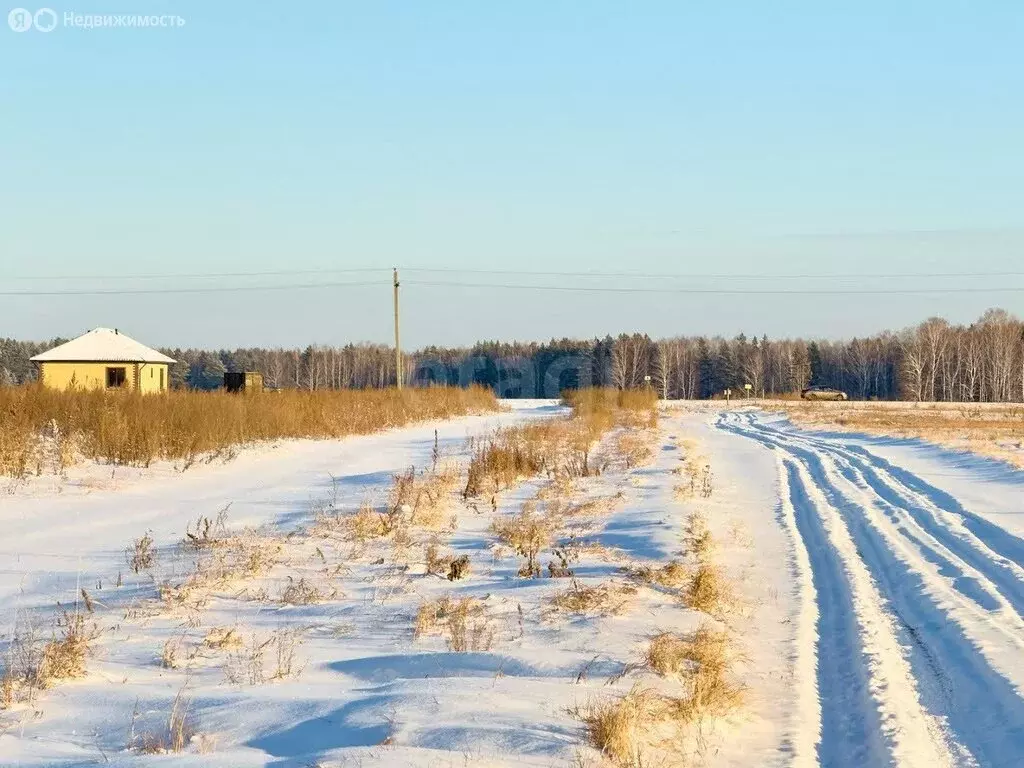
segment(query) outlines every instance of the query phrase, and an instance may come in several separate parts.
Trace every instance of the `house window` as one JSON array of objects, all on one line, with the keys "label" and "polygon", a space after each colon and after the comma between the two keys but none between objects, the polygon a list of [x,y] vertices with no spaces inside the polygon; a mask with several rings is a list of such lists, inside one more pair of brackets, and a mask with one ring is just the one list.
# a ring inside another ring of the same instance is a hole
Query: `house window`
[{"label": "house window", "polygon": [[126,378],[126,367],[108,367],[106,370],[106,384],[107,388],[119,388],[124,386]]},{"label": "house window", "polygon": [[161,368],[160,371],[160,375],[159,388],[162,392],[165,388],[165,369]]}]

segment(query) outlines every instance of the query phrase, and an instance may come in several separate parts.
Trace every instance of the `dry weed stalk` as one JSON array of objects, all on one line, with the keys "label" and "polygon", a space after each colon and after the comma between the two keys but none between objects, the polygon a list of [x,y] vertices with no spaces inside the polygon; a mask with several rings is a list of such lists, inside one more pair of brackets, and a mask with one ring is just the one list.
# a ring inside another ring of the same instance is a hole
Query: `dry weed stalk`
[{"label": "dry weed stalk", "polygon": [[[254,634],[245,642],[232,641],[230,653],[224,667],[225,676],[229,683],[238,684],[259,685],[268,681],[292,678],[299,675],[302,669],[298,659],[298,648],[301,643],[301,631],[293,628],[281,628],[264,637]],[[271,655],[269,659],[273,664],[268,667],[268,651]]]},{"label": "dry weed stalk", "polygon": [[337,590],[333,588],[330,593],[325,594],[322,590],[306,581],[303,577],[296,581],[289,574],[287,586],[282,591],[278,602],[289,605],[313,605],[322,602],[326,599],[334,599],[337,595]]},{"label": "dry weed stalk", "polygon": [[179,690],[171,704],[166,721],[157,729],[137,734],[137,722],[140,717],[137,701],[132,716],[127,747],[130,752],[153,755],[160,754],[175,754],[184,752],[197,734],[189,709],[190,703],[185,694],[188,682]]},{"label": "dry weed stalk", "polygon": [[126,562],[132,571],[137,574],[144,570],[151,570],[156,565],[157,553],[151,532],[147,532],[143,537],[136,539],[130,547],[126,548],[125,553]]},{"label": "dry weed stalk", "polygon": [[553,525],[550,519],[542,517],[537,513],[533,503],[527,502],[516,516],[500,519],[492,522],[492,530],[501,541],[509,546],[518,554],[527,559],[519,571],[519,575],[528,578],[536,578],[540,576],[539,553],[550,544],[553,534]]},{"label": "dry weed stalk", "polygon": [[282,560],[286,537],[275,534],[264,533],[248,528],[238,532],[226,531],[221,535],[203,540],[203,544],[197,549],[190,545],[196,552],[195,570],[179,583],[166,582],[159,585],[158,592],[165,608],[172,611],[176,609],[197,610],[203,608],[218,590],[222,590],[233,584],[265,575]]},{"label": "dry weed stalk", "polygon": [[470,571],[470,559],[468,555],[463,555],[451,561],[447,576],[449,581],[461,580],[469,575]]},{"label": "dry weed stalk", "polygon": [[450,555],[442,555],[440,552],[439,543],[435,538],[425,547],[425,570],[428,575],[442,575],[448,572],[454,558]]},{"label": "dry weed stalk", "polygon": [[437,600],[422,603],[417,612],[414,630],[414,637],[418,638],[430,635],[443,635],[451,652],[490,651],[494,638],[494,632],[484,604],[480,600],[470,597],[456,599],[446,596]]}]

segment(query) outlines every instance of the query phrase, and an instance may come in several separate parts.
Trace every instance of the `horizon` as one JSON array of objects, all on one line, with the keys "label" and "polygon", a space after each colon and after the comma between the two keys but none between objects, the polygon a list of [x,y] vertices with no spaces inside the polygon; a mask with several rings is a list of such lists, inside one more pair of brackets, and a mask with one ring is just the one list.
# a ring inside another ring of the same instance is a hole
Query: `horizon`
[{"label": "horizon", "polygon": [[[988,312],[1004,312],[1017,321],[1024,319],[1003,307],[992,306],[978,316],[964,323],[957,323],[939,315],[923,318],[909,326],[894,328],[882,328],[859,336],[833,337],[802,335],[772,336],[768,334],[748,333],[742,330],[733,335],[717,334],[675,334],[671,336],[657,336],[635,331],[624,331],[596,336],[564,336],[546,338],[478,339],[472,343],[451,345],[431,344],[413,347],[403,345],[402,350],[405,355],[419,355],[431,348],[446,350],[468,350],[487,345],[527,346],[532,345],[542,347],[563,342],[586,343],[636,336],[646,337],[655,342],[681,339],[692,340],[704,339],[710,342],[717,340],[734,341],[742,336],[751,342],[766,338],[772,342],[793,342],[846,344],[859,339],[873,339],[913,330],[929,320],[938,319],[948,323],[950,327],[968,328],[980,321]],[[338,343],[302,342],[289,346],[260,344],[241,346],[203,346],[176,344],[149,344],[134,333],[120,328],[113,328],[119,332],[158,351],[178,350],[183,351],[221,352],[249,349],[268,349],[300,350],[307,348],[342,348],[348,346],[370,346],[394,349],[393,343],[359,340]],[[37,344],[62,343],[107,326],[97,326],[71,334],[59,335],[44,339],[32,338],[0,337],[18,343]]]}]

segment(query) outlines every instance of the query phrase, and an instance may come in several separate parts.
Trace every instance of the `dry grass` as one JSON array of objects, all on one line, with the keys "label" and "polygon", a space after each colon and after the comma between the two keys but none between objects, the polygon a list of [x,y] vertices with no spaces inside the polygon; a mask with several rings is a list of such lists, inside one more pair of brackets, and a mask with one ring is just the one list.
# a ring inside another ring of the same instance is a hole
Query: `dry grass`
[{"label": "dry grass", "polygon": [[684,542],[687,554],[691,555],[700,563],[709,562],[715,550],[715,542],[705,517],[702,513],[694,511],[688,517],[684,538]]},{"label": "dry grass", "polygon": [[651,427],[657,424],[657,397],[650,393],[597,388],[571,391],[565,394],[565,401],[572,409],[572,417],[506,428],[489,437],[471,444],[471,458],[464,493],[466,498],[495,493],[512,485],[524,478],[544,473],[563,482],[574,478],[598,475],[603,469],[593,456],[594,447],[601,437],[615,426]]},{"label": "dry grass", "polygon": [[162,647],[160,662],[161,667],[165,669],[177,669],[179,666],[179,657],[184,645],[184,637],[179,635],[167,640]]},{"label": "dry grass", "polygon": [[240,397],[222,392],[177,391],[157,396],[126,392],[58,392],[34,385],[19,387],[0,387],[0,474],[19,477],[51,470],[47,457],[56,450],[62,463],[70,460],[71,449],[87,458],[120,464],[146,466],[158,459],[184,460],[186,466],[204,456],[227,455],[233,446],[280,438],[333,438],[370,433],[419,421],[450,418],[468,413],[498,408],[492,391],[482,388],[445,388],[325,391],[290,390],[253,397]]},{"label": "dry grass", "polygon": [[432,530],[437,530],[447,523],[447,514],[451,505],[451,496],[460,482],[460,473],[456,465],[442,467],[419,475],[411,468],[404,474],[396,475],[389,493],[388,502],[388,513],[393,516],[400,514],[409,525]]},{"label": "dry grass", "polygon": [[323,537],[338,535],[349,541],[361,543],[390,537],[395,546],[410,544],[410,527],[437,531],[449,524],[452,495],[460,481],[457,467],[447,466],[434,471],[417,474],[413,468],[394,476],[386,502],[378,509],[365,501],[355,513],[340,510],[333,504],[318,507],[315,511],[313,535]]},{"label": "dry grass", "polygon": [[93,625],[89,625],[83,614],[64,611],[57,621],[57,630],[58,634],[44,646],[38,674],[40,688],[48,688],[58,681],[84,677],[86,673],[86,660],[90,644],[98,635],[98,629]]},{"label": "dry grass", "polygon": [[614,615],[622,612],[629,606],[631,599],[636,593],[636,588],[611,581],[594,586],[583,585],[574,579],[570,588],[553,596],[550,602],[551,608],[556,612],[583,614]]},{"label": "dry grass", "polygon": [[688,607],[718,617],[728,613],[736,604],[735,591],[720,567],[703,561],[692,573],[683,595],[684,601]]},{"label": "dry grass", "polygon": [[501,541],[509,546],[518,554],[527,559],[519,571],[519,576],[536,578],[540,576],[539,553],[550,544],[554,533],[554,527],[551,520],[538,514],[533,504],[528,502],[517,515],[497,520],[492,523],[492,530]]},{"label": "dry grass", "polygon": [[99,637],[100,631],[96,624],[81,613],[62,610],[58,615],[48,641],[38,625],[26,618],[17,621],[0,669],[0,709],[6,709],[21,701],[33,702],[37,692],[51,688],[60,681],[84,677],[91,643]]},{"label": "dry grass", "polygon": [[1024,466],[1024,409],[1021,404],[938,403],[872,403],[868,402],[812,403],[798,401],[765,403],[765,409],[786,412],[795,423],[817,427],[828,427],[883,436],[914,437],[953,447],[964,448],[1013,462],[1019,466]]},{"label": "dry grass", "polygon": [[205,647],[216,650],[234,650],[242,647],[244,642],[236,627],[224,628],[214,627],[209,630],[204,638],[203,643]]},{"label": "dry grass", "polygon": [[698,497],[707,499],[713,495],[714,487],[714,479],[712,469],[706,457],[693,453],[685,456],[679,473],[685,475],[686,481],[675,486],[674,491],[677,498],[684,500]]},{"label": "dry grass", "polygon": [[603,516],[609,514],[616,505],[625,497],[620,491],[617,495],[593,498],[570,504],[565,509],[563,514],[567,517],[594,517]]},{"label": "dry grass", "polygon": [[490,437],[471,441],[471,459],[467,473],[467,480],[463,495],[468,498],[498,491],[511,486],[521,479],[542,473],[555,462],[554,452],[562,440],[565,422],[551,421],[506,428],[499,430]]},{"label": "dry grass", "polygon": [[300,630],[291,628],[280,628],[266,637],[254,633],[247,640],[240,642],[233,639],[224,669],[225,677],[229,683],[236,684],[260,685],[269,681],[286,679],[297,677],[303,669],[298,657],[298,649],[302,640]]},{"label": "dry grass", "polygon": [[614,448],[627,470],[649,463],[653,456],[652,444],[654,437],[653,433],[634,431],[623,431],[616,436]]},{"label": "dry grass", "polygon": [[669,633],[660,633],[650,640],[645,657],[646,665],[661,675],[667,677],[671,676],[688,677],[700,670],[704,673],[722,674],[730,663],[728,634],[704,623],[697,631],[685,636],[680,636]]},{"label": "dry grass", "polygon": [[646,664],[659,674],[677,680],[682,688],[678,696],[636,686],[620,699],[598,701],[575,713],[586,724],[591,743],[615,764],[629,768],[652,765],[653,756],[679,742],[689,726],[730,714],[742,705],[744,689],[729,680],[728,671],[731,659],[727,635],[706,625],[684,638],[663,632],[651,639],[646,656]]},{"label": "dry grass", "polygon": [[125,559],[130,569],[137,574],[141,571],[153,568],[156,563],[157,555],[153,537],[148,531],[144,536],[134,541],[132,545],[125,550]]},{"label": "dry grass", "polygon": [[172,702],[165,722],[161,723],[159,728],[138,732],[138,722],[140,715],[137,704],[132,716],[127,749],[138,754],[175,754],[184,752],[197,734],[189,709],[189,701],[185,698],[183,686]]},{"label": "dry grass", "polygon": [[622,698],[594,703],[575,713],[586,725],[590,742],[615,764],[631,768],[645,765],[644,757],[651,732],[658,724],[669,716],[671,708],[665,698],[653,691],[636,686]]},{"label": "dry grass", "polygon": [[740,708],[743,704],[745,691],[743,687],[729,681],[725,675],[712,672],[698,672],[690,677],[687,682],[686,690],[683,696],[675,697],[671,702],[674,717],[684,724],[697,723],[709,718],[723,717]]},{"label": "dry grass", "polygon": [[442,575],[448,572],[454,559],[453,555],[445,554],[441,554],[440,547],[440,543],[435,539],[429,542],[425,548],[424,552],[425,572],[429,575]]},{"label": "dry grass", "polygon": [[655,584],[664,588],[673,590],[680,589],[689,582],[691,571],[686,565],[676,559],[662,566],[656,568],[648,565],[627,569],[627,571],[631,577],[645,584]]},{"label": "dry grass", "polygon": [[494,632],[484,604],[480,600],[470,597],[456,599],[446,596],[439,599],[422,603],[418,609],[415,621],[414,634],[416,638],[433,635],[441,635],[445,637],[449,650],[458,652],[481,651],[489,651],[493,644]]},{"label": "dry grass", "polygon": [[291,576],[287,576],[287,584],[281,592],[279,602],[288,605],[314,605],[329,599],[337,598],[337,589],[326,592],[308,581],[303,577],[296,580]]},{"label": "dry grass", "polygon": [[563,392],[563,400],[572,408],[575,415],[589,422],[602,426],[602,432],[614,424],[632,428],[654,428],[657,424],[657,414],[658,400],[656,392],[650,389],[638,390],[618,390],[611,388],[589,388]]},{"label": "dry grass", "polygon": [[226,525],[220,525],[216,534],[203,539],[203,545],[195,550],[196,559],[193,572],[178,582],[165,582],[158,585],[158,593],[165,609],[171,611],[181,608],[195,610],[203,608],[216,593],[240,582],[265,575],[284,558],[285,536],[264,533],[248,528],[236,532],[228,530]]}]

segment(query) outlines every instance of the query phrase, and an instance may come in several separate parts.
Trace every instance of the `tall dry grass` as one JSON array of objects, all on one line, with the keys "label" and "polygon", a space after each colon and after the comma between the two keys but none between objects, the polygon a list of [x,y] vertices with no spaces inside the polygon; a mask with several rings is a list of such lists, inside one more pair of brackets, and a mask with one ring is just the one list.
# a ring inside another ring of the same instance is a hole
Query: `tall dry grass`
[{"label": "tall dry grass", "polygon": [[0,475],[19,477],[64,469],[76,456],[128,465],[147,466],[156,459],[195,461],[198,457],[230,451],[233,446],[277,438],[333,438],[370,433],[423,420],[441,419],[498,408],[492,391],[482,388],[446,388],[322,391],[287,390],[250,397],[218,392],[175,391],[162,395],[142,395],[132,392],[59,392],[36,385],[0,389]]},{"label": "tall dry grass", "polygon": [[468,498],[504,490],[525,478],[545,473],[555,478],[589,477],[600,474],[604,467],[594,459],[593,451],[600,439],[614,427],[641,428],[657,426],[657,396],[651,391],[622,391],[606,388],[591,388],[565,392],[564,401],[572,410],[570,418],[553,420],[505,428],[471,446],[472,458],[469,466],[464,496]]}]

